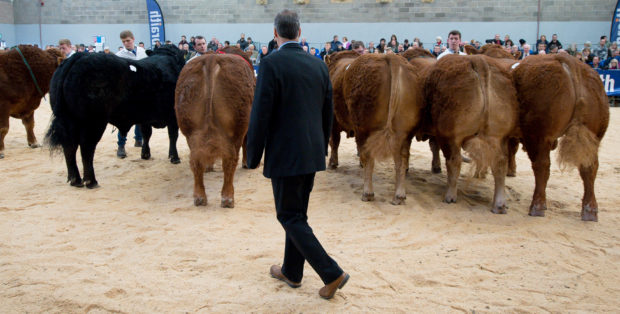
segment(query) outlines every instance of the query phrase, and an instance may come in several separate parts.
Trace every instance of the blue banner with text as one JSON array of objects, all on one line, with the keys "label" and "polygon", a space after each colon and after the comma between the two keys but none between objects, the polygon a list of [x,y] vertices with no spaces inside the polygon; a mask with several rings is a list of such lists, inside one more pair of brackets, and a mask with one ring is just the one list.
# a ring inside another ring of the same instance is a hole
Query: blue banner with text
[{"label": "blue banner with text", "polygon": [[163,44],[165,41],[165,35],[164,20],[162,12],[160,7],[156,0],[146,0],[147,8],[147,15],[149,23],[149,31],[151,43],[151,47],[155,47],[156,40]]}]

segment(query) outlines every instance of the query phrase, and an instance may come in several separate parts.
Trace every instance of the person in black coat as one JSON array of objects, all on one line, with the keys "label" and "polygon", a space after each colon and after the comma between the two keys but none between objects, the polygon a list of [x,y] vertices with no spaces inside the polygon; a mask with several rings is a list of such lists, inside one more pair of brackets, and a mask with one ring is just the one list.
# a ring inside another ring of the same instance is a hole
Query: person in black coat
[{"label": "person in black coat", "polygon": [[337,289],[342,288],[349,277],[325,251],[315,236],[307,221],[307,210],[310,193],[313,187],[315,173],[326,169],[325,159],[333,118],[332,90],[327,68],[323,62],[305,52],[297,42],[301,31],[297,13],[286,9],[276,16],[274,33],[279,49],[270,54],[261,61],[247,135],[247,157],[248,167],[253,169],[258,167],[264,150],[265,154],[263,173],[265,177],[271,178],[277,216],[286,233],[284,260],[282,266],[273,265],[270,270],[271,275],[295,288],[300,286],[303,274],[304,260],[308,262],[319,275],[326,285],[318,291],[321,297],[328,299],[333,297]]}]

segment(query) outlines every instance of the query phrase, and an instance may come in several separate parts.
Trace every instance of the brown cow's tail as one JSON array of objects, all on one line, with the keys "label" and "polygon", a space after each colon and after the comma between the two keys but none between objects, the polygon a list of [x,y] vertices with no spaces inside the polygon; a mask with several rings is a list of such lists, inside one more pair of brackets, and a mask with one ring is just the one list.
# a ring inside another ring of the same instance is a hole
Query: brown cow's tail
[{"label": "brown cow's tail", "polygon": [[[566,169],[572,166],[578,167],[582,166],[587,167],[594,165],[597,160],[598,152],[600,141],[596,134],[586,127],[579,118],[574,118],[570,123],[566,131],[564,136],[561,140],[559,146],[558,161],[562,170]],[[577,99],[574,117],[579,117],[583,115],[578,112],[585,110],[588,105],[583,97]]]},{"label": "brown cow's tail", "polygon": [[386,159],[392,156],[392,152],[395,148],[396,142],[393,126],[394,118],[399,109],[400,103],[400,97],[399,93],[400,89],[400,79],[402,68],[398,58],[394,58],[386,57],[386,61],[388,65],[391,78],[390,83],[390,94],[388,106],[388,115],[385,126],[382,130],[373,133],[366,142],[364,150],[373,157],[378,160]]},{"label": "brown cow's tail", "polygon": [[[482,130],[479,130],[478,135],[468,139],[463,142],[462,147],[468,154],[475,166],[476,174],[481,171],[485,171],[492,164],[492,156],[502,153],[495,150],[481,137],[483,134]],[[483,102],[482,114],[484,119],[488,121],[489,107],[489,97],[488,92],[490,88],[491,79],[489,65],[483,57],[471,57],[470,64],[477,80],[478,84],[479,92]]]},{"label": "brown cow's tail", "polygon": [[[175,93],[175,108],[178,124],[182,132],[187,135],[193,130],[200,129],[203,125],[212,111],[213,103],[214,81],[216,78],[216,71],[208,71],[216,66],[216,56],[211,55],[204,59],[192,61],[200,64],[192,64],[181,73],[181,78],[197,76],[205,80],[194,80],[183,79],[178,81]],[[192,72],[185,74],[185,70]],[[206,85],[201,83],[206,81]]]}]

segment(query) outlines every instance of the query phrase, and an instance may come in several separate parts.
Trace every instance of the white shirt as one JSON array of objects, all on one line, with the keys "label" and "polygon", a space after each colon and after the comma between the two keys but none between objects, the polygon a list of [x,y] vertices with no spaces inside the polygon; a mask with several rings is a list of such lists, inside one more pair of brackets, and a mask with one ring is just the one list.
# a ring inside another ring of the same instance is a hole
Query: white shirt
[{"label": "white shirt", "polygon": [[[454,50],[453,52],[451,49],[447,49],[437,57],[437,60],[441,59],[443,56],[447,55],[454,54]],[[458,55],[466,55],[466,53],[459,51]]]},{"label": "white shirt", "polygon": [[135,54],[131,51],[130,51],[123,47],[122,50],[121,50],[116,53],[116,57],[117,56],[124,58],[135,60],[139,60],[148,57],[146,53],[144,48],[137,46],[139,47],[135,47],[136,49],[136,54]]},{"label": "white shirt", "polygon": [[185,62],[188,63],[194,59],[198,57],[203,55],[202,53],[198,52],[196,52],[196,54],[188,60]]}]

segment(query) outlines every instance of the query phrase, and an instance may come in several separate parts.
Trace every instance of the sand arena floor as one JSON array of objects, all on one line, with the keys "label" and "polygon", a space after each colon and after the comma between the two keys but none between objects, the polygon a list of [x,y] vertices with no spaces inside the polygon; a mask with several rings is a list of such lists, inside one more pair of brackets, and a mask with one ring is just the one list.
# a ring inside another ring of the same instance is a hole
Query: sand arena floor
[{"label": "sand arena floor", "polygon": [[[325,248],[352,277],[330,302],[319,298],[317,291],[323,284],[307,263],[302,288],[292,289],[268,275],[269,265],[282,263],[284,234],[276,219],[270,182],[257,170],[238,169],[235,178],[235,209],[220,209],[221,165],[216,163],[216,172],[205,174],[209,205],[197,208],[192,205],[193,180],[188,164],[189,151],[182,134],[178,143],[182,163],[174,166],[167,161],[167,136],[165,130],[155,130],[152,141],[152,160],[140,160],[138,148],[128,147],[128,159],[115,158],[116,135],[109,126],[96,151],[95,168],[100,187],[92,191],[67,185],[64,159],[59,154],[51,158],[48,149],[27,149],[24,129],[19,120],[11,119],[12,126],[6,138],[6,157],[0,164],[0,312],[119,313],[244,312],[469,312],[616,312],[620,307],[620,138],[620,109],[612,108],[610,125],[600,151],[600,168],[595,186],[600,210],[598,223],[580,221],[582,183],[576,170],[560,172],[553,153],[552,174],[547,188],[548,210],[544,219],[527,216],[535,181],[525,152],[517,153],[518,177],[506,179],[509,207],[507,215],[495,215],[490,212],[493,184],[491,176],[482,180],[469,178],[470,166],[464,166],[456,205],[441,202],[446,183],[445,166],[442,174],[430,174],[430,154],[427,143],[413,143],[410,170],[406,178],[407,199],[404,207],[389,204],[393,191],[393,170],[390,161],[377,165],[374,178],[376,202],[361,202],[362,180],[353,139],[342,140],[339,169],[317,173],[309,211],[310,223]],[[50,117],[49,104],[43,103],[36,113],[36,134],[41,142]]]}]

